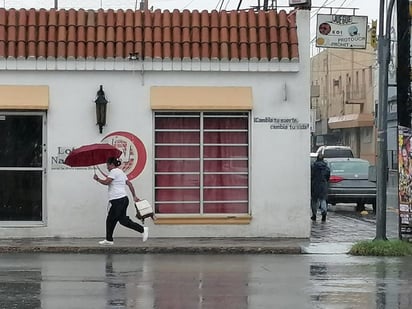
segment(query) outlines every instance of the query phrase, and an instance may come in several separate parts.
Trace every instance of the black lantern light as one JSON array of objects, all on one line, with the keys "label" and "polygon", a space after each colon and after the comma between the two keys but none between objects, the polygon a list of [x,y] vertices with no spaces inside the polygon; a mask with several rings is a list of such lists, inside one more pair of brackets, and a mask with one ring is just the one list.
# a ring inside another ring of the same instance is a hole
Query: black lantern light
[{"label": "black lantern light", "polygon": [[96,106],[96,114],[97,124],[99,127],[99,132],[102,133],[102,129],[106,124],[106,112],[107,108],[106,106],[108,102],[106,98],[105,99],[105,94],[103,90],[103,86],[101,85],[100,84],[100,89],[98,90],[97,95],[95,100]]}]

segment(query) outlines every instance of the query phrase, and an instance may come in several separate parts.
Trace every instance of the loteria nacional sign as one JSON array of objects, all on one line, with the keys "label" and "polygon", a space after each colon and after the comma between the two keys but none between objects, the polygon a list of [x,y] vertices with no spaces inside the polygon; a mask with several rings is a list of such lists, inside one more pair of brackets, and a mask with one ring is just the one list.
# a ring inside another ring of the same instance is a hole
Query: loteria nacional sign
[{"label": "loteria nacional sign", "polygon": [[[114,146],[122,151],[121,157],[119,158],[122,163],[120,167],[126,174],[130,180],[131,180],[139,176],[143,171],[146,165],[147,159],[147,152],[144,143],[136,136],[130,132],[116,131],[105,136],[101,141],[103,143],[107,143]],[[70,167],[64,164],[65,159],[68,155],[76,147],[72,146],[58,146],[56,155],[51,156],[51,170],[64,169],[64,170],[75,169],[94,169],[95,167]],[[104,175],[108,175],[108,172],[105,164],[96,166],[99,171]]]}]

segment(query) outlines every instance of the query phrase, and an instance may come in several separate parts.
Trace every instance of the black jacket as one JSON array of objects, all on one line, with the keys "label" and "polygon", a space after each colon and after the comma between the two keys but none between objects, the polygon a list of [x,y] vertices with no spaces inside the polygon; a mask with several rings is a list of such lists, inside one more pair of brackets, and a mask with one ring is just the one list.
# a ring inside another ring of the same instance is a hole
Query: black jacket
[{"label": "black jacket", "polygon": [[322,160],[317,160],[312,164],[311,169],[311,191],[312,199],[322,199],[326,200],[328,195],[328,183],[330,176],[330,170],[326,163]]}]

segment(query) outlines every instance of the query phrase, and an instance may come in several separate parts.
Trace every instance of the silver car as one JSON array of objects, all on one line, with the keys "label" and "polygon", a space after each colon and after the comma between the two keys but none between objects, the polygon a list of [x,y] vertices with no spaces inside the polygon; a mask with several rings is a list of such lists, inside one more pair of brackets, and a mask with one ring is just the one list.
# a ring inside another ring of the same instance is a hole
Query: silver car
[{"label": "silver car", "polygon": [[354,156],[352,151],[350,147],[346,146],[321,146],[317,149],[316,154],[321,153],[323,154],[324,158],[353,158]]},{"label": "silver car", "polygon": [[367,160],[356,158],[327,158],[326,161],[330,169],[330,175],[328,195],[328,203],[332,204],[343,203],[356,203],[357,205],[356,209],[359,211],[364,210],[365,204],[371,204],[375,213],[376,209],[376,183],[368,180],[369,164]]}]

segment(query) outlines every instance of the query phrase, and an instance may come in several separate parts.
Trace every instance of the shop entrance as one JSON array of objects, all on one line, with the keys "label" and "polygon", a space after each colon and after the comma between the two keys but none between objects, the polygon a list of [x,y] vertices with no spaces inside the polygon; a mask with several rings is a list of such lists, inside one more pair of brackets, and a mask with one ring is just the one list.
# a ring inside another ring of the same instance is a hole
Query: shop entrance
[{"label": "shop entrance", "polygon": [[41,222],[44,218],[44,195],[45,163],[45,113],[41,112],[0,112],[0,138],[2,145],[0,149],[0,218],[1,224],[8,222]]}]

